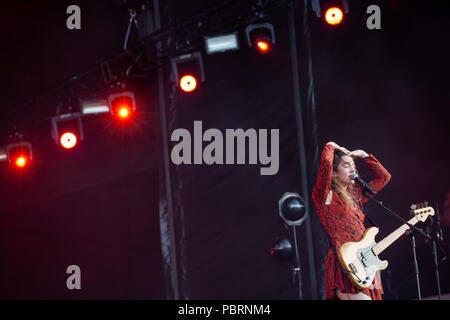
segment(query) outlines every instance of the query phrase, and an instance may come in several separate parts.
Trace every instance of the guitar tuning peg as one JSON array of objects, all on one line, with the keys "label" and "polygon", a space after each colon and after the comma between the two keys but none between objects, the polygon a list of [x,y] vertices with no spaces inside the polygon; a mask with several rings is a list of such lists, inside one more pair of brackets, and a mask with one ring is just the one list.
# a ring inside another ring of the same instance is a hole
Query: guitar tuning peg
[{"label": "guitar tuning peg", "polygon": [[424,203],[425,207],[428,206],[428,202],[426,200]]},{"label": "guitar tuning peg", "polygon": [[417,209],[417,205],[416,204],[412,204],[410,207],[411,210],[416,210]]}]

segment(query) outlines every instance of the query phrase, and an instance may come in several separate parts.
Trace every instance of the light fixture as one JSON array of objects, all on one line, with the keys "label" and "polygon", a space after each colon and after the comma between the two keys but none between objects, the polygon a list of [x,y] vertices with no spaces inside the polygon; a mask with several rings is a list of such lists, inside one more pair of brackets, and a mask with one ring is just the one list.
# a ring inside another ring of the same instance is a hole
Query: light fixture
[{"label": "light fixture", "polygon": [[294,241],[295,263],[292,269],[294,279],[297,279],[299,299],[303,299],[302,288],[302,284],[301,267],[299,249],[297,234],[296,228],[300,226],[304,222],[308,216],[304,200],[298,193],[287,192],[279,199],[279,214],[282,219],[287,225],[291,226]]},{"label": "light fixture", "polygon": [[132,113],[136,111],[136,102],[134,93],[130,91],[124,91],[120,92],[111,93],[108,97],[108,103],[110,110],[111,114],[117,115],[120,119],[124,119],[129,117]]},{"label": "light fixture", "polygon": [[8,159],[6,151],[4,149],[0,149],[0,162],[7,161]]},{"label": "light fixture", "polygon": [[337,7],[332,7],[328,9],[327,10],[325,14],[325,19],[328,24],[333,25],[337,25],[341,23],[343,19],[343,13],[341,9]]},{"label": "light fixture", "polygon": [[26,141],[21,141],[19,142],[14,142],[7,145],[6,150],[7,157],[10,164],[20,169],[24,169],[33,159],[31,143]]},{"label": "light fixture", "polygon": [[293,246],[291,242],[291,241],[286,238],[280,238],[279,236],[275,236],[273,240],[272,241],[271,247],[269,253],[273,256],[280,260],[285,260],[291,258],[293,255]]},{"label": "light fixture", "polygon": [[324,13],[325,11],[324,17],[325,21],[330,25],[335,26],[339,25],[344,19],[344,14],[348,14],[349,12],[348,0],[312,0],[311,3],[312,10],[316,13],[317,18],[322,18],[322,12],[321,8],[324,8]]},{"label": "light fixture", "polygon": [[110,110],[107,99],[103,97],[99,97],[94,96],[90,97],[80,97],[79,100],[81,113],[84,115],[94,114],[105,113],[110,112]]},{"label": "light fixture", "polygon": [[234,33],[215,36],[208,36],[204,37],[206,50],[207,54],[211,54],[224,52],[232,50],[239,50],[239,45],[237,33]]},{"label": "light fixture", "polygon": [[248,25],[245,30],[247,40],[249,47],[253,47],[260,53],[264,54],[270,52],[272,48],[275,43],[275,34],[273,25],[270,23],[264,22],[266,23],[260,23]]},{"label": "light fixture", "polygon": [[179,88],[185,92],[189,93],[193,92],[197,89],[200,82],[204,82],[205,80],[202,57],[200,52],[194,52],[190,53],[184,54],[171,59],[172,73],[172,80],[177,83]]},{"label": "light fixture", "polygon": [[280,216],[285,222],[287,224],[291,226],[300,226],[304,221],[307,217],[305,203],[298,193],[286,192],[279,201],[279,212]]},{"label": "light fixture", "polygon": [[65,149],[73,149],[77,145],[78,141],[84,140],[83,126],[81,118],[82,116],[80,112],[72,112],[74,113],[69,113],[53,116],[51,120],[52,124],[52,136],[56,144],[59,145]]}]

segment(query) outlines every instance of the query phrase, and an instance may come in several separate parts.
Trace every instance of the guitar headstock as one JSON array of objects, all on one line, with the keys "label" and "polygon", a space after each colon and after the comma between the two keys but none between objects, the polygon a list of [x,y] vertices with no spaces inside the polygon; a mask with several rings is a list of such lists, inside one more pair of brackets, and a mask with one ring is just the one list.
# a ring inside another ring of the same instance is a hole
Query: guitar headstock
[{"label": "guitar headstock", "polygon": [[430,206],[428,206],[428,202],[424,201],[426,202],[423,202],[411,205],[411,210],[416,218],[420,221],[424,222],[430,214],[432,217],[434,214],[434,209]]}]

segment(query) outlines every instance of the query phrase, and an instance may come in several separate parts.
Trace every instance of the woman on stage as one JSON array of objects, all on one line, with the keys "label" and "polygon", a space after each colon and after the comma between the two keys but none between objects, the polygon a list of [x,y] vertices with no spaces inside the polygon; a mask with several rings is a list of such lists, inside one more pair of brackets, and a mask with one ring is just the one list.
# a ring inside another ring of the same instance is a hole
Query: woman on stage
[{"label": "woman on stage", "polygon": [[362,150],[349,151],[333,142],[328,142],[323,149],[321,156],[318,178],[312,193],[312,197],[317,214],[331,241],[331,246],[325,264],[325,299],[356,300],[381,300],[383,292],[380,276],[378,271],[372,284],[362,291],[354,287],[343,273],[336,255],[336,249],[346,242],[353,242],[361,240],[365,229],[363,222],[365,218],[361,205],[368,200],[362,193],[361,187],[355,183],[349,176],[357,172],[353,158],[361,158],[372,172],[375,178],[367,184],[377,193],[388,183],[391,177],[389,173],[372,154],[369,154]]}]

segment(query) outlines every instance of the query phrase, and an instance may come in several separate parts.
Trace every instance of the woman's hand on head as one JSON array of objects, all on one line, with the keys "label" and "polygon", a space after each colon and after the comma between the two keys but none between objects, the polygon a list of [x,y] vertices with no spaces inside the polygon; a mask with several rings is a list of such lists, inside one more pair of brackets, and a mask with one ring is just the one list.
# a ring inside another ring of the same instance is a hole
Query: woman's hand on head
[{"label": "woman's hand on head", "polygon": [[353,158],[365,158],[369,156],[369,154],[362,150],[355,150],[351,152],[350,153],[349,155]]},{"label": "woman's hand on head", "polygon": [[334,146],[335,149],[341,151],[347,155],[351,156],[350,155],[350,151],[345,148],[338,145],[334,142],[328,142],[327,145],[331,145]]}]

